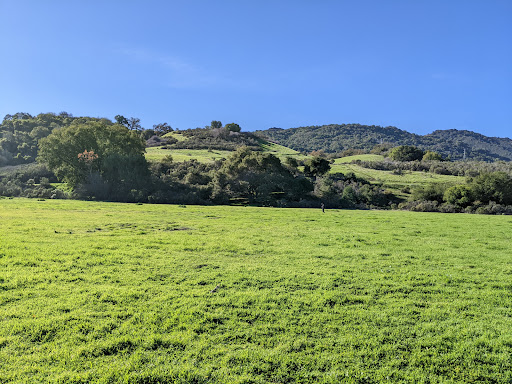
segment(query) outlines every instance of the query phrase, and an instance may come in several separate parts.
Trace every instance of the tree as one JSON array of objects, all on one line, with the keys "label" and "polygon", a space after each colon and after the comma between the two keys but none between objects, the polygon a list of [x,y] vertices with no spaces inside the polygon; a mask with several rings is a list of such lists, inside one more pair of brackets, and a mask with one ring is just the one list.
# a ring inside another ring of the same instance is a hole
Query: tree
[{"label": "tree", "polygon": [[222,124],[221,121],[218,121],[214,120],[212,121],[211,122],[210,127],[213,129],[218,129],[222,128]]},{"label": "tree", "polygon": [[142,129],[142,127],[140,123],[140,119],[138,118],[130,117],[132,118],[128,119],[128,126],[127,124],[128,129],[132,130],[133,131],[141,131]]},{"label": "tree", "polygon": [[512,177],[504,172],[493,172],[489,173],[483,173],[471,180],[469,184],[475,199],[476,200],[486,203],[492,201],[499,204],[512,205]]},{"label": "tree", "polygon": [[145,175],[149,175],[148,168],[144,155],[144,143],[137,134],[120,125],[109,125],[102,122],[90,122],[85,124],[76,124],[54,130],[50,135],[39,141],[40,150],[38,160],[47,164],[50,169],[55,172],[58,178],[65,181],[75,188],[81,185],[85,185],[93,179],[98,183],[105,183],[110,198],[116,199],[115,193],[125,190],[144,188],[144,183],[148,183]]},{"label": "tree", "polygon": [[473,200],[473,195],[472,191],[470,187],[466,185],[456,185],[451,187],[446,190],[443,196],[444,200],[449,203],[463,208],[468,206],[472,204]]},{"label": "tree", "polygon": [[241,131],[241,127],[238,124],[234,123],[228,123],[230,124],[226,124],[224,128],[228,131],[231,132],[239,132]]},{"label": "tree", "polygon": [[310,177],[314,177],[325,174],[329,171],[331,167],[329,161],[323,158],[319,157],[315,157],[307,160],[304,165],[304,174]]},{"label": "tree", "polygon": [[444,160],[441,154],[437,153],[438,152],[430,151],[429,150],[425,152],[422,158],[423,161],[442,161]]},{"label": "tree", "polygon": [[424,152],[420,149],[413,146],[403,145],[394,148],[390,150],[389,155],[390,158],[397,161],[409,161],[420,160],[423,158]]},{"label": "tree", "polygon": [[246,147],[240,147],[223,163],[219,171],[215,173],[212,184],[212,198],[218,202],[226,202],[230,199],[245,199],[249,202],[270,203],[280,200],[298,200],[312,190],[312,183],[304,177],[295,177],[287,168],[283,166],[278,158],[271,154],[252,151]]},{"label": "tree", "polygon": [[158,136],[162,136],[168,133],[173,131],[172,127],[166,123],[164,123],[166,122],[154,125],[153,124],[153,129],[156,135]]},{"label": "tree", "polygon": [[115,118],[115,120],[117,123],[126,127],[128,127],[129,124],[128,119],[121,115],[116,115]]}]

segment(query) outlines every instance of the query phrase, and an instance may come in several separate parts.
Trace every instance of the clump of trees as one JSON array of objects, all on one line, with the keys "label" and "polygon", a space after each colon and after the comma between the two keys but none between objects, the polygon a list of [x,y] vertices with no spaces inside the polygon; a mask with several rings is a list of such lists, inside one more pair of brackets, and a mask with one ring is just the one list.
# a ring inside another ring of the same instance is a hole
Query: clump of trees
[{"label": "clump of trees", "polygon": [[444,159],[439,153],[432,151],[424,151],[414,146],[405,145],[401,145],[390,149],[387,156],[393,160],[402,162],[419,161],[443,161]]},{"label": "clump of trees", "polygon": [[337,173],[333,174],[329,174],[317,180],[315,184],[315,195],[317,196],[329,206],[334,207],[357,208],[380,207],[389,207],[399,201],[392,193],[384,191],[380,185],[372,185],[367,181],[357,177],[352,173],[346,174]]},{"label": "clump of trees", "polygon": [[78,119],[66,112],[61,112],[60,114],[46,113],[33,116],[27,113],[17,113],[13,115],[7,114],[0,125],[0,166],[26,164],[34,162],[37,156],[39,140],[49,135],[55,129],[67,125]]},{"label": "clump of trees", "polygon": [[447,175],[475,177],[482,173],[498,172],[499,171],[512,175],[512,162],[499,161],[490,163],[481,161],[459,161],[453,162],[433,160],[411,161],[396,161],[388,159],[380,161],[367,161],[355,160],[353,163],[366,168],[380,170],[392,171],[399,173],[406,171],[419,171]]},{"label": "clump of trees", "polygon": [[103,121],[95,122],[73,123],[68,126],[54,130],[50,135],[40,141],[39,161],[45,163],[56,175],[60,179],[66,182],[84,197],[95,197],[101,199],[127,201],[135,201],[145,198],[150,175],[147,162],[144,156],[145,149],[143,141],[138,134],[119,124],[114,124]]},{"label": "clump of trees", "polygon": [[39,198],[66,198],[68,194],[51,184],[58,181],[55,175],[43,164],[37,164],[33,163],[20,165],[13,167],[8,167],[0,168],[0,196]]},{"label": "clump of trees", "polygon": [[401,204],[399,208],[420,211],[455,212],[482,213],[501,213],[512,214],[512,176],[504,172],[491,172],[489,173],[484,173],[472,178],[468,178],[465,184],[455,185],[431,184],[431,185],[413,190],[411,201]]}]

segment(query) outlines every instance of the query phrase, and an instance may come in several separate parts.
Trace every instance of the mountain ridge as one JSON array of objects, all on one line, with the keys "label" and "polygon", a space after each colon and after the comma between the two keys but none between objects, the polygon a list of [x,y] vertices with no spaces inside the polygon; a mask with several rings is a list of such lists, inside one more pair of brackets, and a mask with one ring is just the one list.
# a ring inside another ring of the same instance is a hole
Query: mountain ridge
[{"label": "mountain ridge", "polygon": [[432,150],[440,153],[454,160],[470,159],[474,160],[493,161],[499,160],[512,161],[512,139],[486,136],[473,131],[452,129],[446,130],[437,130],[425,135],[420,135],[403,130],[393,126],[384,127],[376,125],[346,124],[331,124],[327,125],[299,127],[286,129],[274,127],[266,130],[255,131],[255,133],[268,139],[301,152],[310,152],[316,150],[322,150],[328,153],[334,153],[349,149],[357,149],[370,150],[377,144],[388,143],[394,146],[403,145],[413,145],[425,150]]}]

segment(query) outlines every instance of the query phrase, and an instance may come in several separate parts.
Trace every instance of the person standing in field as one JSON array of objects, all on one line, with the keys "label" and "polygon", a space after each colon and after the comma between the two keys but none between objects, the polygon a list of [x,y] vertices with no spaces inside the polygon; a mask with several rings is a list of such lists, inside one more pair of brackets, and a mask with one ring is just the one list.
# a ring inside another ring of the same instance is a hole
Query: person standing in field
[{"label": "person standing in field", "polygon": [[321,208],[323,213],[325,213],[325,207],[324,203],[321,203]]}]

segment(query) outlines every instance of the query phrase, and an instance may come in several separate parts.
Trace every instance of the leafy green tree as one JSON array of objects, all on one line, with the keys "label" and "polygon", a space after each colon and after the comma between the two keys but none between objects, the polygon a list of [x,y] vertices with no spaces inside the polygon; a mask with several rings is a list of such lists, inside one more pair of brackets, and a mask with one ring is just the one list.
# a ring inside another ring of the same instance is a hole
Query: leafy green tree
[{"label": "leafy green tree", "polygon": [[444,194],[443,197],[446,202],[453,204],[459,207],[466,207],[472,204],[473,200],[473,195],[472,190],[469,186],[465,185],[456,185],[447,189]]},{"label": "leafy green tree", "polygon": [[285,164],[294,170],[298,168],[299,164],[297,159],[289,156],[285,158]]},{"label": "leafy green tree", "polygon": [[49,135],[50,134],[50,130],[46,127],[42,126],[36,126],[30,133],[30,137],[36,140],[40,140],[40,139],[45,137]]},{"label": "leafy green tree", "polygon": [[128,127],[129,125],[129,123],[128,119],[121,115],[116,115],[115,117],[115,121],[119,124],[123,126]]},{"label": "leafy green tree", "polygon": [[322,175],[328,172],[331,167],[329,161],[323,158],[319,157],[314,157],[314,158],[306,160],[304,167],[304,172],[306,176],[313,177]]},{"label": "leafy green tree", "polygon": [[173,129],[170,125],[165,122],[159,124],[153,125],[153,129],[156,135],[158,136],[162,136],[168,133],[173,131]]},{"label": "leafy green tree", "polygon": [[223,163],[219,171],[215,173],[213,181],[212,196],[215,202],[227,202],[231,199],[245,199],[251,203],[266,203],[271,204],[277,200],[296,200],[308,194],[313,189],[310,181],[302,177],[295,177],[287,168],[283,166],[278,158],[271,154],[252,151],[246,147],[240,147]]},{"label": "leafy green tree", "polygon": [[224,128],[228,131],[231,132],[239,132],[241,131],[241,127],[238,124],[234,123],[228,123],[230,124],[226,124]]},{"label": "leafy green tree", "polygon": [[437,153],[438,152],[430,151],[429,150],[425,152],[422,158],[423,161],[443,161],[444,159],[441,154]]},{"label": "leafy green tree", "polygon": [[402,145],[391,149],[388,156],[392,159],[398,161],[411,161],[420,160],[423,158],[424,152],[420,149],[416,147],[407,145]]},{"label": "leafy green tree", "polygon": [[447,188],[446,184],[438,183],[430,183],[430,184],[413,189],[412,194],[412,200],[419,201],[436,201],[441,204],[444,200],[444,195]]},{"label": "leafy green tree", "polygon": [[222,128],[222,123],[223,122],[214,120],[212,121],[211,122],[210,127],[213,129],[218,129]]},{"label": "leafy green tree", "polygon": [[504,172],[493,172],[489,173],[484,173],[476,177],[470,181],[469,185],[476,200],[486,203],[492,201],[499,204],[512,205],[512,177]]},{"label": "leafy green tree", "polygon": [[136,131],[142,131],[143,128],[142,127],[140,123],[140,120],[141,119],[132,117],[128,119],[128,124],[127,126],[129,130]]},{"label": "leafy green tree", "polygon": [[[134,181],[133,176],[142,174],[148,168],[144,155],[144,143],[137,134],[120,125],[110,125],[100,122],[91,122],[86,124],[75,124],[55,130],[48,136],[40,140],[39,161],[45,163],[60,179],[65,181],[74,187],[84,184],[94,175],[108,185],[113,191],[115,184],[126,185]],[[137,167],[128,170],[128,165]],[[92,152],[90,156],[84,154],[84,151],[90,154]]]}]

